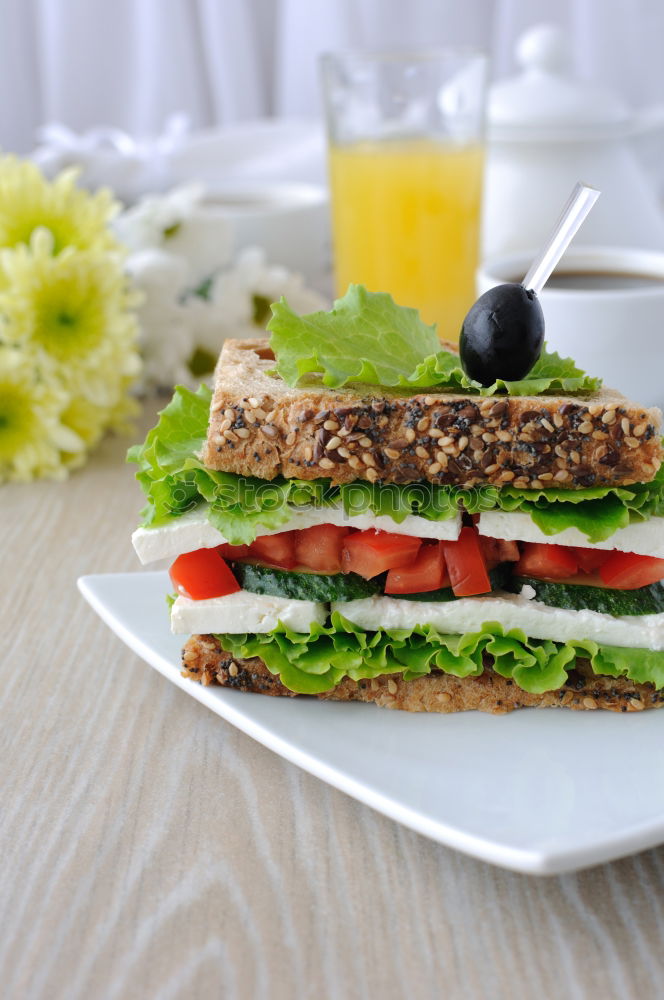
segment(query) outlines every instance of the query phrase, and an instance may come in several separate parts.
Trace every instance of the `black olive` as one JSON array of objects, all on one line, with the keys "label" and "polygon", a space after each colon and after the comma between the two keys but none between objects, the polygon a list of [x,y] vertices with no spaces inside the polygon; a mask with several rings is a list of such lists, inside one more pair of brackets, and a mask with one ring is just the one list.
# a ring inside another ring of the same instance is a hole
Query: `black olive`
[{"label": "black olive", "polygon": [[544,317],[540,303],[534,291],[525,289],[520,283],[505,283],[490,289],[477,300],[465,317],[460,336],[460,357],[463,368],[468,376],[486,386],[493,384],[499,378],[509,382],[524,378],[536,362],[541,352],[544,336]]}]

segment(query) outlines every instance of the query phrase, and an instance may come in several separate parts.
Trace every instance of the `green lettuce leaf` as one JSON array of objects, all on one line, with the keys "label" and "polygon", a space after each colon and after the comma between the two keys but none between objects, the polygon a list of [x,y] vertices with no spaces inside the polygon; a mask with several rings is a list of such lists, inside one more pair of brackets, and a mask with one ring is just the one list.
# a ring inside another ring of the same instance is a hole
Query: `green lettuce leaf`
[{"label": "green lettuce leaf", "polygon": [[217,635],[223,649],[240,658],[259,656],[288,689],[303,694],[318,694],[330,690],[345,677],[358,681],[386,674],[401,674],[406,681],[424,676],[437,669],[457,677],[479,676],[484,671],[484,654],[491,656],[495,671],[529,693],[540,693],[561,688],[577,656],[588,658],[595,674],[627,678],[638,683],[651,682],[658,690],[664,687],[664,652],[599,645],[591,640],[572,641],[567,643],[530,639],[520,629],[506,630],[497,622],[486,622],[478,632],[447,636],[430,626],[365,632],[334,611],[328,627],[313,624],[309,633],[295,633],[282,624],[268,634]]},{"label": "green lettuce leaf", "polygon": [[491,386],[484,387],[464,374],[457,354],[441,349],[434,326],[428,326],[420,318],[417,310],[397,305],[389,294],[368,292],[363,286],[351,284],[345,296],[334,303],[332,310],[299,316],[288,305],[284,298],[272,305],[272,317],[266,328],[271,332],[271,346],[277,362],[276,371],[288,385],[295,386],[316,376],[326,387],[337,388],[353,383],[364,383],[386,387],[431,388],[453,392],[460,391],[489,396],[499,393],[514,395],[536,395],[546,393],[593,392],[601,386],[601,380],[587,376],[570,360],[545,350],[527,377],[519,381],[509,382],[499,380]]},{"label": "green lettuce leaf", "polygon": [[266,327],[271,333],[271,347],[275,354],[278,374],[291,386],[297,385],[301,378],[311,373],[323,372],[323,384],[337,388],[353,381],[386,386],[397,386],[426,357],[435,353],[440,346],[434,326],[428,326],[421,321],[417,310],[396,305],[389,294],[368,292],[362,285],[350,285],[346,295],[334,303],[332,310],[300,316],[293,312],[284,299],[272,305],[272,317]]},{"label": "green lettuce leaf", "polygon": [[592,487],[575,490],[545,489],[541,490],[519,490],[506,485],[498,489],[487,488],[468,500],[464,505],[472,512],[487,510],[486,503],[494,503],[495,507],[507,512],[516,511],[528,513],[535,524],[546,534],[552,536],[570,527],[579,529],[591,544],[607,540],[619,529],[655,516],[664,516],[664,465],[652,481],[628,486]]},{"label": "green lettuce leaf", "polygon": [[201,450],[206,438],[212,390],[202,384],[196,392],[177,386],[170,402],[160,413],[157,425],[148,432],[145,442],[129,449],[126,460],[140,464],[142,471],[157,477],[180,470],[185,462]]},{"label": "green lettuce leaf", "polygon": [[562,393],[567,394],[596,392],[600,387],[603,380],[585,375],[572,359],[560,357],[557,353],[548,351],[545,344],[540,357],[526,377],[518,381],[506,381],[500,378],[490,386],[486,387],[468,377],[462,369],[458,356],[448,351],[440,351],[420,363],[415,371],[404,381],[397,384],[423,388],[430,387],[445,391],[458,391],[485,396],[490,396],[500,393],[512,396],[531,396]]},{"label": "green lettuce leaf", "polygon": [[440,486],[423,481],[403,485],[394,483],[376,484],[360,481],[337,487],[327,486],[326,495],[338,497],[349,515],[369,513],[391,517],[398,525],[410,514],[419,515],[433,521],[446,520],[456,515],[459,509],[459,499],[454,488],[446,486]]}]

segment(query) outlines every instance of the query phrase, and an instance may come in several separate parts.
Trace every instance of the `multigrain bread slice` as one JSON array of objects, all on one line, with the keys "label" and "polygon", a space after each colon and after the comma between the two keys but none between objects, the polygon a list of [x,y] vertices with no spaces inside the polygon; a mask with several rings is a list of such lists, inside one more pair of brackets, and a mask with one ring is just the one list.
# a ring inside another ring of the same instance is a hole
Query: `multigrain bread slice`
[{"label": "multigrain bread slice", "polygon": [[[488,659],[482,676],[462,679],[438,672],[416,680],[405,681],[398,675],[384,675],[374,679],[356,682],[346,678],[332,690],[316,697],[325,700],[375,702],[378,706],[413,711],[448,713],[472,710],[503,714],[522,707],[563,707],[578,710],[604,709],[619,712],[635,712],[664,706],[664,691],[657,691],[652,684],[638,684],[628,680],[594,675],[587,660],[579,660],[561,689],[541,694],[528,694],[510,680],[493,673]],[[205,685],[216,684],[243,691],[278,696],[296,697],[268,669],[260,658],[240,659],[225,652],[214,635],[195,635],[188,640],[182,651],[182,675]]]},{"label": "multigrain bread slice", "polygon": [[323,387],[290,388],[278,377],[267,374],[275,366],[268,340],[226,340],[216,369],[208,438],[201,457],[209,468],[270,480],[279,475],[304,479],[327,478],[336,484],[356,481],[407,483],[422,480],[467,488],[487,484],[520,488],[558,487],[571,489],[597,485],[628,484],[653,480],[662,461],[660,409],[641,407],[610,388],[581,397],[552,396],[483,398],[453,394],[398,391],[360,385],[334,391]]}]

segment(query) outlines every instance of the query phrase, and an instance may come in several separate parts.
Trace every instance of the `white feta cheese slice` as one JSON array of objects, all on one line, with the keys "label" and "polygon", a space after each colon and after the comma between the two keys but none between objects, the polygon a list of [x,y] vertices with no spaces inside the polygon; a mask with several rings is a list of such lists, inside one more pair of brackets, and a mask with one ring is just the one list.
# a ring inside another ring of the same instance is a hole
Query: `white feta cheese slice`
[{"label": "white feta cheese slice", "polygon": [[409,601],[381,595],[348,602],[334,602],[332,608],[360,627],[371,631],[383,628],[409,628],[418,625],[432,625],[443,633],[461,633],[478,630],[485,622],[500,622],[505,629],[521,628],[528,637],[564,642],[574,639],[590,639],[606,645],[664,650],[664,614],[616,617],[588,610],[570,610],[553,608],[524,596],[506,594],[501,596],[464,598],[448,602]]},{"label": "white feta cheese slice", "polygon": [[[292,515],[288,522],[272,530],[261,530],[260,534],[269,535],[288,530],[306,528],[321,524],[331,524],[356,528],[361,530],[372,528],[418,537],[449,540],[457,540],[461,526],[461,515],[457,514],[448,520],[434,521],[415,515],[407,515],[403,522],[397,523],[390,516],[368,514],[348,515],[340,505],[320,508],[292,508]],[[224,535],[207,521],[207,505],[201,505],[194,510],[177,518],[170,523],[161,527],[139,528],[132,534],[132,542],[141,563],[145,564],[164,559],[172,559],[182,553],[201,548],[213,547],[227,541]]]},{"label": "white feta cheese slice", "polygon": [[137,528],[132,535],[132,543],[141,563],[146,564],[164,559],[173,558],[182,553],[215,546],[222,543],[227,539],[206,519],[205,508],[201,507],[174,519],[166,525],[152,528]]},{"label": "white feta cheese slice", "polygon": [[520,541],[588,547],[604,550],[616,550],[664,558],[664,517],[654,517],[617,530],[611,537],[602,542],[592,544],[582,532],[576,528],[568,528],[554,535],[547,535],[539,529],[528,513],[518,512],[492,511],[480,514],[479,531],[481,535],[508,541]]},{"label": "white feta cheese slice", "polygon": [[244,590],[222,597],[195,601],[182,596],[177,598],[171,609],[171,631],[178,634],[237,633],[266,633],[272,631],[280,621],[295,631],[309,632],[311,623],[324,624],[329,608],[325,603],[256,594]]}]

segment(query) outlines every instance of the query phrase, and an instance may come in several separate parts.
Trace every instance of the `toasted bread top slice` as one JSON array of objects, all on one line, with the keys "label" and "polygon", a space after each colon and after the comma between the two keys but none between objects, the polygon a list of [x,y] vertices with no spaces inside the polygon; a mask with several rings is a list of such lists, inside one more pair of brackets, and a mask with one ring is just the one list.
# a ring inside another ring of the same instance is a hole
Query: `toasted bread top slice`
[{"label": "toasted bread top slice", "polygon": [[582,396],[490,397],[392,389],[361,385],[332,390],[318,385],[294,389],[267,372],[275,367],[268,339],[226,340],[217,365],[207,441],[201,457],[209,468],[270,480],[277,476],[307,479],[326,478],[337,484],[356,481],[407,483],[422,480],[468,488],[486,484],[524,488],[554,487],[568,489],[651,481],[662,463],[661,410],[641,407],[610,388]]}]

